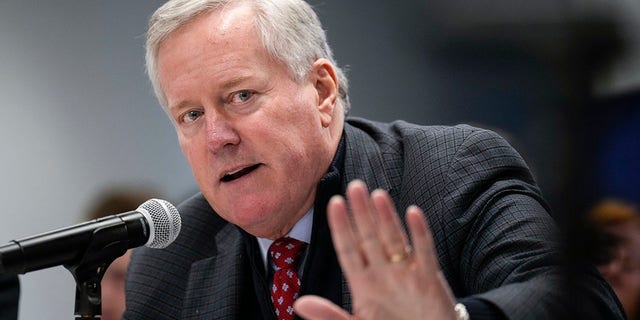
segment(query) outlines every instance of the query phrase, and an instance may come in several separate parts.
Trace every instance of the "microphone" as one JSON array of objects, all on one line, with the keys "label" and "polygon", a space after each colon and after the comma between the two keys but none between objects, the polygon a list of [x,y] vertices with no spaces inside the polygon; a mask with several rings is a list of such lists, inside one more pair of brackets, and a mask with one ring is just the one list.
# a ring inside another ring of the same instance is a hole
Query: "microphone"
[{"label": "microphone", "polygon": [[22,274],[59,265],[73,265],[81,262],[85,253],[89,248],[108,251],[117,249],[123,246],[127,248],[133,248],[145,245],[151,248],[165,248],[177,238],[181,228],[181,220],[177,209],[169,202],[159,199],[150,199],[139,206],[136,210],[105,217],[30,237],[18,240],[13,240],[9,243],[0,247],[0,274]]}]

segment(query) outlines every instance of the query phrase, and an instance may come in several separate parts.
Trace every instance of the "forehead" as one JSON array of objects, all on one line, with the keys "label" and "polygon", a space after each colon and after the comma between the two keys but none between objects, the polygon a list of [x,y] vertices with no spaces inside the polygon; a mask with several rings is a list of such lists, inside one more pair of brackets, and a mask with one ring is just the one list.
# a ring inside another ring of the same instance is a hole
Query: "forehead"
[{"label": "forehead", "polygon": [[258,34],[255,30],[253,22],[255,16],[253,8],[246,4],[241,3],[229,5],[212,11],[204,12],[192,18],[187,22],[173,31],[160,43],[158,52],[161,53],[168,43],[174,42],[182,40],[187,36],[193,38],[195,34],[206,38],[209,42],[214,43],[219,42],[229,37],[237,37],[238,34],[247,34],[251,33]]},{"label": "forehead", "polygon": [[173,98],[181,100],[185,90],[193,88],[193,80],[199,77],[199,83],[204,84],[204,80],[218,83],[228,81],[230,77],[238,77],[272,67],[267,63],[270,59],[255,29],[253,22],[254,17],[253,10],[248,5],[236,5],[199,15],[170,34],[160,45],[157,57],[157,67],[160,85],[170,108]]}]

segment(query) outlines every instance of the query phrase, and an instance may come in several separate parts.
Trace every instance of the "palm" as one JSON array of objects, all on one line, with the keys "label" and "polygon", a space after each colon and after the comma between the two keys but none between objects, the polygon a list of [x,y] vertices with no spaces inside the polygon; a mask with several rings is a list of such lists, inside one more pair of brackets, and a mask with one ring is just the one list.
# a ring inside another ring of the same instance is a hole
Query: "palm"
[{"label": "palm", "polygon": [[358,181],[350,183],[347,193],[354,223],[349,220],[346,202],[340,197],[333,198],[328,205],[328,216],[335,248],[353,298],[354,314],[350,315],[331,303],[319,297],[301,297],[296,305],[297,312],[306,318],[319,320],[328,319],[451,319],[455,318],[453,307],[454,302],[447,283],[440,272],[431,237],[421,210],[414,206],[407,209],[407,221],[415,250],[411,253],[407,250],[409,243],[394,208],[392,201],[386,192],[375,190],[370,197],[363,182]]}]

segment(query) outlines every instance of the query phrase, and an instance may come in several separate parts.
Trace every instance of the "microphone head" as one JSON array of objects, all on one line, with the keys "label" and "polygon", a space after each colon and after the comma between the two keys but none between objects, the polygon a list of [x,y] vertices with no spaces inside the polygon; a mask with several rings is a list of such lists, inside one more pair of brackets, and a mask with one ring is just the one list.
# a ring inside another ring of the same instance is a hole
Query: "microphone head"
[{"label": "microphone head", "polygon": [[159,199],[150,199],[139,206],[136,210],[144,215],[149,225],[150,233],[146,246],[152,248],[165,248],[177,238],[181,228],[181,219],[176,207],[167,201]]}]

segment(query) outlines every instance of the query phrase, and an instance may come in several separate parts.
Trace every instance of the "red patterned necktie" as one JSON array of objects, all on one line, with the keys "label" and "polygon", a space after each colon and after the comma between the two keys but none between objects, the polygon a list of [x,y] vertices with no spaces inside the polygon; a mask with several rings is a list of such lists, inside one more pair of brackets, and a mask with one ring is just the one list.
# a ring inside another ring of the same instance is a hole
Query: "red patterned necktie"
[{"label": "red patterned necktie", "polygon": [[271,245],[269,249],[269,253],[275,265],[275,270],[271,292],[271,297],[278,320],[288,320],[293,319],[293,304],[298,295],[300,288],[300,280],[296,272],[296,269],[300,253],[306,244],[298,240],[288,237],[276,239]]}]

